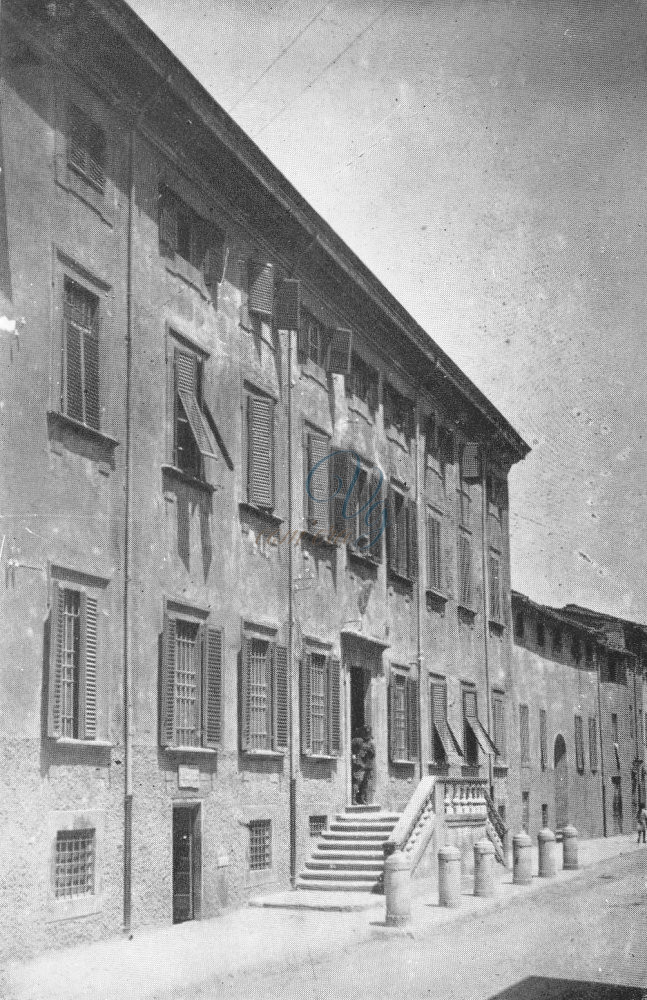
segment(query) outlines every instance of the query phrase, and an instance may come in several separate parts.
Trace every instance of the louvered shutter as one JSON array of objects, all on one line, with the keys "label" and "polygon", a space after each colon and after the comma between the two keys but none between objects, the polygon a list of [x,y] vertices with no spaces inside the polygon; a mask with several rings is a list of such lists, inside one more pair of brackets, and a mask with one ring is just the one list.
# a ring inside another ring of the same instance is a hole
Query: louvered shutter
[{"label": "louvered shutter", "polygon": [[224,278],[225,258],[225,234],[213,226],[206,226],[206,247],[202,261],[203,274],[205,283],[214,296],[217,292],[217,287]]},{"label": "louvered shutter", "polygon": [[[198,379],[199,363],[196,355],[176,348],[174,354],[175,381],[177,398],[176,404],[181,406],[192,433],[196,445],[203,457],[218,458],[206,420],[200,405]],[[179,464],[179,459],[176,454],[175,462]]]},{"label": "louvered shutter", "polygon": [[[319,532],[328,533],[330,526],[330,476],[329,467],[330,463],[325,460],[329,453],[329,439],[323,435],[308,434],[308,475],[306,485],[308,505],[308,527],[315,528]],[[312,471],[320,463],[316,471]]]},{"label": "louvered shutter", "polygon": [[336,328],[332,332],[329,350],[328,371],[332,373],[338,373],[348,375],[351,373],[352,346],[353,335],[352,330],[341,328]]},{"label": "louvered shutter", "polygon": [[341,696],[340,692],[341,678],[340,660],[332,658],[328,660],[329,721],[328,730],[330,742],[330,754],[334,756],[340,756],[341,752]]},{"label": "louvered shutter", "polygon": [[399,502],[394,503],[397,511],[396,518],[396,570],[399,575],[406,577],[409,571],[409,561],[408,557],[409,539],[409,516],[407,500],[402,496],[398,494]]},{"label": "louvered shutter", "polygon": [[386,528],[387,544],[387,565],[390,570],[397,571],[398,548],[395,496],[393,488],[389,485],[387,491],[387,524]]},{"label": "louvered shutter", "polygon": [[274,739],[274,749],[278,751],[287,751],[289,744],[289,687],[287,647],[279,645],[274,647],[273,668],[273,689],[275,712],[275,721],[273,733]]},{"label": "louvered shutter", "polygon": [[53,581],[49,621],[49,672],[48,695],[48,735],[52,737],[58,737],[62,736],[61,727],[61,686],[63,637],[63,622],[64,590],[57,581]]},{"label": "louvered shutter", "polygon": [[411,678],[406,678],[407,705],[407,724],[408,746],[408,761],[415,761],[417,757],[419,748],[418,702],[418,683],[417,679]]},{"label": "louvered shutter", "polygon": [[223,707],[223,631],[207,625],[203,631],[202,670],[202,709],[203,713],[202,728],[202,745],[214,749],[222,743]]},{"label": "louvered shutter", "polygon": [[165,611],[164,617],[162,645],[162,686],[161,709],[161,745],[166,746],[173,746],[175,742],[175,733],[176,729],[175,720],[176,701],[175,694],[176,644],[176,620]]},{"label": "louvered shutter", "polygon": [[351,468],[351,462],[352,456],[346,451],[337,451],[333,457],[333,480],[331,486],[331,493],[333,497],[333,516],[335,532],[345,537],[350,534],[352,519],[344,516],[350,512],[344,509],[345,501],[352,477]]},{"label": "louvered shutter", "polygon": [[248,293],[248,312],[271,318],[273,312],[274,284],[274,265],[269,262],[253,259],[248,266],[248,276],[249,280]]},{"label": "louvered shutter", "polygon": [[410,580],[416,580],[418,575],[418,541],[417,518],[417,507],[413,498],[406,501],[407,513],[407,574]]},{"label": "louvered shutter", "polygon": [[279,286],[276,304],[276,325],[279,330],[294,330],[298,331],[297,340],[298,348],[301,353],[303,349],[300,339],[302,337],[301,330],[300,301],[300,281],[296,279],[284,279]]},{"label": "louvered shutter", "polygon": [[368,525],[367,529],[371,543],[366,553],[377,562],[382,562],[382,552],[384,529],[385,499],[383,495],[383,489],[384,477],[378,469],[371,469],[369,477],[368,497],[372,508],[370,512],[366,511],[362,513],[362,520],[368,515]]},{"label": "louvered shutter", "polygon": [[448,737],[447,726],[447,689],[445,684],[432,682],[430,686],[431,703],[430,708],[430,745],[433,749],[436,745],[436,734],[442,746],[443,755],[446,755],[446,749]]},{"label": "louvered shutter", "polygon": [[85,332],[84,337],[84,395],[85,423],[98,431],[100,422],[99,389],[99,351],[98,328],[95,318],[94,328]]},{"label": "louvered shutter", "polygon": [[248,501],[257,506],[271,509],[274,505],[273,471],[273,402],[263,397],[248,395]]},{"label": "louvered shutter", "polygon": [[475,718],[477,715],[477,699],[476,692],[472,690],[465,690],[463,693],[463,698],[464,714],[466,718]]},{"label": "louvered shutter", "polygon": [[506,745],[505,734],[505,723],[503,698],[499,695],[493,697],[493,714],[494,742],[500,757],[505,756]]},{"label": "louvered shutter", "polygon": [[461,475],[463,479],[470,480],[474,480],[480,478],[480,464],[479,445],[475,442],[466,442],[463,447],[461,458]]},{"label": "louvered shutter", "polygon": [[394,763],[398,758],[397,736],[395,723],[396,713],[396,676],[392,671],[389,680],[388,705],[388,721],[389,739],[390,759]]},{"label": "louvered shutter", "polygon": [[576,766],[578,771],[584,771],[584,752],[583,729],[582,716],[575,715],[575,738],[576,760]]},{"label": "louvered shutter", "polygon": [[440,591],[442,583],[441,566],[441,524],[439,519],[428,511],[427,514],[426,522],[427,540],[427,587],[433,590]]},{"label": "louvered shutter", "polygon": [[499,557],[491,552],[489,557],[490,577],[490,615],[492,619],[498,622],[502,620],[501,607],[500,563]]},{"label": "louvered shutter", "polygon": [[177,204],[176,200],[168,189],[162,189],[159,196],[159,216],[158,220],[159,232],[159,243],[160,251],[163,255],[171,257],[175,255],[177,247]]},{"label": "louvered shutter", "polygon": [[460,595],[459,600],[462,606],[470,609],[472,597],[471,570],[471,547],[470,540],[465,536],[461,534],[458,539],[459,545],[459,581]]},{"label": "louvered shutter", "polygon": [[312,706],[311,702],[312,684],[312,657],[310,653],[306,653],[301,663],[301,750],[304,755],[310,755],[312,752]]},{"label": "louvered shutter", "polygon": [[80,610],[81,619],[80,680],[79,737],[88,740],[95,740],[97,735],[97,683],[98,631],[98,603],[96,598],[81,591]]},{"label": "louvered shutter", "polygon": [[240,697],[239,706],[240,728],[240,745],[243,752],[251,750],[251,661],[252,641],[247,637],[243,637],[242,641],[240,671]]},{"label": "louvered shutter", "polygon": [[65,361],[66,368],[65,375],[66,390],[65,411],[68,416],[80,422],[84,421],[83,390],[82,337],[81,332],[75,323],[67,318],[66,323]]}]

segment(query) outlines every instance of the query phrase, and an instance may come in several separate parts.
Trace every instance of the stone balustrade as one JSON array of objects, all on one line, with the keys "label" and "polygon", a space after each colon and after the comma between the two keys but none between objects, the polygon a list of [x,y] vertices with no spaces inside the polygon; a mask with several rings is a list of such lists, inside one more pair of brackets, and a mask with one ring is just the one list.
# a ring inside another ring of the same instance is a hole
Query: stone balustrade
[{"label": "stone balustrade", "polygon": [[485,782],[471,779],[447,779],[440,779],[444,782],[443,809],[445,817],[456,816],[471,816],[485,820],[487,816],[487,805],[485,796],[486,786]]}]

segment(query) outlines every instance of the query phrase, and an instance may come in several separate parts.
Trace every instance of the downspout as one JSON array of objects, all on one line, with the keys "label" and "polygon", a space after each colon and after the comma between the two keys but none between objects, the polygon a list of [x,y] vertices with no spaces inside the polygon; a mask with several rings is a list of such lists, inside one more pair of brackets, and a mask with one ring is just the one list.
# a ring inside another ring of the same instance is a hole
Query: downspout
[{"label": "downspout", "polygon": [[[488,734],[492,734],[491,715],[491,697],[489,663],[489,583],[487,559],[487,547],[488,543],[487,526],[487,457],[485,447],[482,451],[481,486],[482,569],[483,583],[483,616],[484,658],[486,693],[486,713]],[[489,796],[494,800],[493,771],[492,755],[488,754],[488,772]]]},{"label": "downspout", "polygon": [[418,670],[418,738],[420,781],[424,775],[424,745],[422,729],[423,711],[423,706],[426,694],[423,683],[422,627],[422,593],[424,585],[426,566],[426,559],[420,559],[420,553],[426,553],[426,512],[421,502],[421,487],[420,464],[421,457],[420,438],[420,392],[418,398],[415,409],[415,479],[414,483],[417,525],[417,544],[418,550],[417,557],[418,575],[416,597],[416,655]]},{"label": "downspout", "polygon": [[600,745],[600,769],[601,781],[602,803],[603,835],[606,839],[607,835],[606,800],[605,776],[602,720],[601,692],[600,673],[600,665],[597,644],[595,650],[595,656],[597,683],[598,707],[598,722]]},{"label": "downspout", "polygon": [[292,415],[293,377],[293,330],[288,330],[287,335],[287,456],[288,488],[288,555],[288,679],[290,747],[289,758],[289,794],[290,880],[292,888],[296,888],[296,859],[297,851],[296,838],[297,812],[296,793],[296,762],[295,723],[296,715],[293,702],[296,690],[294,675],[294,546],[292,542],[293,520],[293,463],[292,459],[293,437]]}]

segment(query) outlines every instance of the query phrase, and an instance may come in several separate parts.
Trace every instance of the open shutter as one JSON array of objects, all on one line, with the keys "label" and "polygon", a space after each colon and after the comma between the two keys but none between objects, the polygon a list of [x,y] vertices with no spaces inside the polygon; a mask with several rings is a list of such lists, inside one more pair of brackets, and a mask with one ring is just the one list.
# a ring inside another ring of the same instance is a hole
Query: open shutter
[{"label": "open shutter", "polygon": [[99,394],[99,353],[98,324],[95,317],[94,329],[85,333],[84,338],[84,383],[85,423],[98,431],[100,419]]},{"label": "open shutter", "polygon": [[276,303],[276,328],[283,330],[298,331],[297,338],[298,348],[301,353],[303,349],[300,340],[301,335],[300,310],[300,281],[296,279],[284,279],[279,285]]},{"label": "open shutter", "polygon": [[159,197],[159,241],[160,251],[163,255],[171,257],[175,255],[177,244],[177,207],[175,199],[168,189],[163,189]]},{"label": "open shutter", "polygon": [[[329,439],[323,435],[315,434],[308,434],[308,467],[309,473],[306,484],[308,505],[308,527],[315,528],[319,532],[328,533],[330,525],[330,483],[329,462],[325,461],[329,451]],[[315,471],[311,472],[319,462],[323,463]]]},{"label": "open shutter", "polygon": [[440,542],[441,526],[439,519],[428,511],[426,517],[427,549],[427,587],[440,592],[442,583],[441,566],[441,546]]},{"label": "open shutter", "polygon": [[206,229],[206,247],[202,261],[203,274],[205,283],[215,296],[217,289],[224,276],[225,260],[225,237],[223,232],[209,225]]},{"label": "open shutter", "polygon": [[97,683],[98,603],[95,597],[82,592],[80,604],[81,624],[80,691],[79,729],[83,728],[79,735],[85,740],[95,740],[97,736]]},{"label": "open shutter", "polygon": [[333,513],[334,527],[338,535],[346,537],[350,532],[351,518],[344,517],[344,503],[352,476],[351,467],[352,456],[346,451],[339,451],[334,454],[332,465],[333,469],[333,480],[331,486],[331,495],[333,495]]},{"label": "open shutter", "polygon": [[472,596],[471,573],[471,546],[469,538],[462,534],[459,534],[458,543],[459,567],[459,602],[463,607],[470,608]]},{"label": "open shutter", "polygon": [[461,475],[464,480],[475,480],[480,478],[480,456],[478,443],[474,442],[466,442],[463,447],[461,458]]},{"label": "open shutter", "polygon": [[207,625],[203,632],[202,669],[202,745],[214,749],[222,743],[223,686],[223,635],[221,630]]},{"label": "open shutter", "polygon": [[249,284],[248,289],[248,312],[271,318],[273,312],[274,286],[274,267],[272,263],[254,259],[248,265]]},{"label": "open shutter", "polygon": [[417,679],[411,678],[407,678],[406,682],[407,690],[407,709],[408,749],[408,761],[414,761],[417,759],[419,747],[418,702],[418,683]]},{"label": "open shutter", "polygon": [[274,749],[278,751],[287,751],[289,744],[289,692],[287,647],[277,645],[274,649],[273,666],[273,691],[275,711],[273,735],[274,739]]},{"label": "open shutter", "polygon": [[267,398],[252,395],[248,397],[248,501],[257,506],[271,509],[274,505],[273,471],[273,402]]},{"label": "open shutter", "polygon": [[49,673],[48,696],[48,735],[52,737],[58,737],[62,736],[61,727],[61,684],[62,662],[63,632],[63,613],[64,591],[57,581],[53,581],[49,621]]},{"label": "open shutter", "polygon": [[352,330],[341,328],[337,328],[332,331],[329,353],[328,371],[332,373],[338,373],[347,375],[351,374],[352,345],[353,335]]},{"label": "open shutter", "polygon": [[198,358],[194,354],[175,348],[174,353],[175,382],[177,397],[176,405],[181,405],[183,411],[198,449],[203,457],[218,458],[209,428],[204,414],[201,409],[198,394],[199,390],[198,379]]},{"label": "open shutter", "polygon": [[240,720],[240,745],[243,752],[251,751],[251,654],[252,644],[251,639],[243,636],[241,652],[240,677],[240,700],[239,704]]},{"label": "open shutter", "polygon": [[312,708],[311,703],[312,681],[312,656],[308,652],[304,657],[301,663],[301,750],[304,755],[310,755],[312,752]]},{"label": "open shutter", "polygon": [[369,556],[377,562],[381,562],[384,530],[385,498],[383,492],[384,477],[378,469],[371,469],[369,476],[368,496],[372,510],[362,512],[362,529],[367,525],[364,519],[368,516],[368,525],[367,529],[371,544],[366,551]]},{"label": "open shutter", "polygon": [[175,742],[175,710],[176,706],[175,691],[176,643],[176,620],[165,612],[164,617],[162,647],[162,687],[161,710],[161,745],[166,746],[173,746]]},{"label": "open shutter", "polygon": [[340,756],[341,752],[341,700],[340,689],[341,677],[340,660],[328,658],[328,694],[329,716],[328,722],[329,746],[329,753],[334,756]]},{"label": "open shutter", "polygon": [[388,713],[389,746],[390,758],[392,762],[396,761],[398,758],[397,737],[395,724],[396,710],[396,679],[395,674],[391,672],[389,683]]},{"label": "open shutter", "polygon": [[398,547],[396,515],[395,494],[393,488],[389,484],[387,492],[387,524],[386,528],[387,542],[387,565],[389,570],[397,571]]},{"label": "open shutter", "polygon": [[83,394],[82,349],[82,335],[77,325],[68,319],[66,323],[65,358],[65,383],[66,387],[65,410],[68,416],[80,422],[84,421]]},{"label": "open shutter", "polygon": [[407,518],[407,576],[412,580],[416,580],[418,575],[418,541],[417,518],[417,506],[413,499],[406,500]]}]

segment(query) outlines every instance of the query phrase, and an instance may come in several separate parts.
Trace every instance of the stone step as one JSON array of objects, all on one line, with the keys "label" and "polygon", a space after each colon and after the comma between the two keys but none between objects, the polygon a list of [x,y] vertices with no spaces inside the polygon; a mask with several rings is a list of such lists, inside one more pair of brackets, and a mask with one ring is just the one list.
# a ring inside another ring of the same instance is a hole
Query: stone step
[{"label": "stone step", "polygon": [[376,878],[382,874],[383,866],[381,860],[375,859],[356,859],[352,858],[342,859],[330,859],[325,856],[321,857],[311,857],[305,864],[305,868],[309,871],[313,870],[338,871],[353,871],[367,873],[373,873]]},{"label": "stone step", "polygon": [[332,849],[323,851],[316,849],[310,857],[310,860],[317,861],[325,861],[328,863],[357,863],[361,861],[377,864],[382,864],[384,857],[382,849],[376,850],[355,850],[349,851]]},{"label": "stone step", "polygon": [[382,808],[380,804],[367,804],[363,805],[349,805],[344,808],[347,813],[359,813],[357,814],[376,812],[380,812]]},{"label": "stone step", "polygon": [[359,842],[369,840],[379,842],[387,841],[391,831],[373,830],[351,831],[344,829],[337,830],[330,829],[321,832],[321,840],[356,840]]},{"label": "stone step", "polygon": [[312,880],[299,878],[297,882],[297,888],[308,890],[313,890],[347,892],[364,892],[369,893],[374,892],[378,893],[381,892],[381,884],[370,882],[333,880],[327,881],[323,879],[317,880]]},{"label": "stone step", "polygon": [[346,834],[365,833],[385,833],[389,836],[394,828],[395,823],[388,821],[378,821],[371,823],[345,822],[333,821],[328,828],[326,832],[342,832]]},{"label": "stone step", "polygon": [[364,815],[344,812],[335,814],[334,822],[340,822],[357,823],[361,825],[371,825],[375,823],[387,822],[395,824],[400,818],[401,814],[382,811]]},{"label": "stone step", "polygon": [[380,878],[381,874],[379,870],[361,871],[363,870],[345,870],[337,869],[329,871],[322,869],[313,870],[307,869],[301,873],[300,878],[306,880],[319,879],[329,881],[330,879],[345,882],[349,881],[366,882],[376,883]]},{"label": "stone step", "polygon": [[363,839],[359,840],[344,838],[346,839],[338,838],[339,839],[321,840],[316,847],[318,851],[338,850],[354,852],[366,850],[383,853],[383,845],[386,839]]}]

